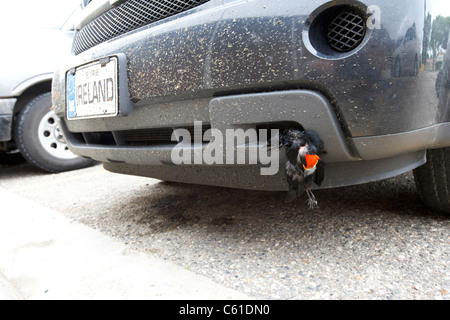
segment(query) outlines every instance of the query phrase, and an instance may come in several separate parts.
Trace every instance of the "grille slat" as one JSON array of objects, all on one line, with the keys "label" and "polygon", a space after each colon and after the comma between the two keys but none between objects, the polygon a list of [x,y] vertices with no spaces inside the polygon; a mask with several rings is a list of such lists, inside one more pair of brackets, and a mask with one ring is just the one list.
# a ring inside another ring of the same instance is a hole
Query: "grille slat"
[{"label": "grille slat", "polygon": [[96,45],[141,27],[157,21],[191,9],[209,1],[210,0],[129,0],[117,7],[108,11],[86,25],[77,33],[74,44],[74,53],[78,54]]},{"label": "grille slat", "polygon": [[354,12],[349,11],[345,11],[338,14],[328,26],[328,41],[331,47],[335,50],[341,52],[347,52],[352,50],[356,48],[362,41],[365,35],[366,29],[364,20],[362,16]]},{"label": "grille slat", "polygon": [[[174,128],[153,128],[149,129],[140,129],[121,131],[118,132],[124,141],[126,145],[150,145],[156,143],[176,144],[177,142],[171,140]],[[194,130],[195,130],[193,126],[189,126],[180,128],[188,130],[191,136],[191,139],[194,139]],[[206,131],[211,128],[208,124],[202,127],[202,131],[201,133],[203,138]]]}]

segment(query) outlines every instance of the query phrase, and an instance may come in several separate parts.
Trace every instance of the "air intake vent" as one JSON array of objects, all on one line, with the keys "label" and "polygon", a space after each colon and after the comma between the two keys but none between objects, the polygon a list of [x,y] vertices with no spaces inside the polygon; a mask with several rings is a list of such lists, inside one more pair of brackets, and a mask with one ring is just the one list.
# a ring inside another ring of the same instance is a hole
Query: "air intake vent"
[{"label": "air intake vent", "polygon": [[112,9],[101,15],[81,29],[77,34],[74,43],[74,53],[78,54],[96,45],[138,28],[196,7],[210,0],[128,0],[116,8]]},{"label": "air intake vent", "polygon": [[314,55],[323,59],[337,60],[346,58],[362,49],[369,40],[372,31],[367,26],[367,22],[370,16],[368,8],[359,1],[353,0],[336,0],[325,3],[310,14],[306,20],[302,34],[304,43],[307,49]]},{"label": "air intake vent", "polygon": [[328,42],[333,49],[339,52],[347,52],[356,49],[364,38],[366,30],[365,21],[358,13],[349,11],[343,11],[336,16],[328,26]]},{"label": "air intake vent", "polygon": [[[172,140],[172,135],[175,128],[153,128],[149,129],[142,129],[134,130],[120,131],[119,133],[122,138],[125,145],[132,145],[136,146],[141,145],[152,145],[160,143],[169,144],[176,144],[177,142]],[[181,127],[181,129],[185,129],[189,131],[192,139],[194,139],[195,130],[193,126],[189,126],[187,127]],[[206,131],[211,128],[209,125],[203,125],[201,135],[203,138]]]}]

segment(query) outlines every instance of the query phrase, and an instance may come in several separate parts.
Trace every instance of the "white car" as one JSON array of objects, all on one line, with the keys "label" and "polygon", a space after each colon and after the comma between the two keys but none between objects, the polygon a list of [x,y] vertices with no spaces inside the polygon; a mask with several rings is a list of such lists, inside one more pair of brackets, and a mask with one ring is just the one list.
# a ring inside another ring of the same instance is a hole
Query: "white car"
[{"label": "white car", "polygon": [[0,55],[0,161],[13,157],[19,153],[25,158],[38,167],[50,172],[58,172],[80,168],[90,165],[92,161],[75,155],[68,149],[64,138],[58,126],[52,109],[51,94],[51,84],[54,71],[58,65],[70,53],[74,36],[73,19],[81,8],[81,0],[44,0],[40,1],[28,0],[2,2],[0,9],[0,40],[2,44]]}]

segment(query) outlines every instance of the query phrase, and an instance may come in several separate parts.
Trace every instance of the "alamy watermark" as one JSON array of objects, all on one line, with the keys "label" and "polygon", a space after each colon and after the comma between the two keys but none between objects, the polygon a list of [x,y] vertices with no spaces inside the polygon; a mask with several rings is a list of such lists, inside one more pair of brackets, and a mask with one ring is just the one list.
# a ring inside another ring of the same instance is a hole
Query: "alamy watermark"
[{"label": "alamy watermark", "polygon": [[214,128],[203,131],[202,121],[194,121],[194,137],[189,130],[182,128],[175,129],[172,134],[171,140],[179,143],[172,149],[171,158],[173,164],[198,165],[254,165],[259,164],[265,166],[260,168],[261,175],[275,175],[279,169],[279,129],[261,129],[249,128],[245,130],[241,128],[232,129],[228,128],[224,132]]},{"label": "alamy watermark", "polygon": [[381,29],[381,10],[379,6],[375,5],[368,6],[367,13],[369,16],[366,22],[367,28],[371,30],[374,29]]}]

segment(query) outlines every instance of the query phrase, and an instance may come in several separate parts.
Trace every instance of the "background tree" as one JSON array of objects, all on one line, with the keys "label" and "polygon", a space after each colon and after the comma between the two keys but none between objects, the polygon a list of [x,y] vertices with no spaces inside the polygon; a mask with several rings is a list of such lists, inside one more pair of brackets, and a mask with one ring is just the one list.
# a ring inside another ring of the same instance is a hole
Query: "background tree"
[{"label": "background tree", "polygon": [[430,39],[429,44],[429,48],[431,49],[433,61],[433,67],[434,69],[435,62],[438,54],[441,48],[447,43],[450,27],[450,17],[444,17],[439,15],[433,20]]},{"label": "background tree", "polygon": [[432,17],[430,13],[429,12],[425,20],[424,27],[423,47],[422,56],[422,62],[424,66],[425,64],[426,66],[427,62],[429,47],[430,36],[431,30],[431,25]]}]

